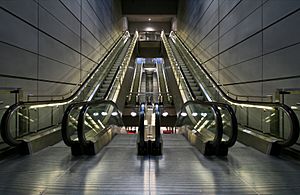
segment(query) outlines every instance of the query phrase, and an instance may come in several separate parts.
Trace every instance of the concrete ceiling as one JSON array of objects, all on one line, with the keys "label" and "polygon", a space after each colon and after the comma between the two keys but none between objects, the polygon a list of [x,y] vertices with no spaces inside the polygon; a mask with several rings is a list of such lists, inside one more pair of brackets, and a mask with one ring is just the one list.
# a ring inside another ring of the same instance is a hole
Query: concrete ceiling
[{"label": "concrete ceiling", "polygon": [[162,15],[160,14],[167,15],[175,15],[177,14],[178,0],[122,0],[122,9],[123,15],[133,15],[131,14],[138,15]]}]

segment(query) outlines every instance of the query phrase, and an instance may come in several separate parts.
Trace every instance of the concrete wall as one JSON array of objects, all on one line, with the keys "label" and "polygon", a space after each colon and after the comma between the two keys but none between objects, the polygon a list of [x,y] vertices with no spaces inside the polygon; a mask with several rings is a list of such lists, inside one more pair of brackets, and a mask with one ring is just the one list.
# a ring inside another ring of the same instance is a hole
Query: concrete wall
[{"label": "concrete wall", "polygon": [[300,1],[296,0],[180,0],[179,5],[177,22],[178,24],[178,33],[190,49],[219,82],[225,85],[227,89],[236,94],[249,95],[272,95],[279,88],[300,88],[300,57],[299,53],[300,49]]},{"label": "concrete wall", "polygon": [[59,95],[68,93],[84,80],[90,71],[96,66],[108,49],[117,39],[122,32],[121,9],[121,2],[117,0],[0,0],[0,88],[5,87],[17,87],[23,89],[25,98],[27,94],[42,95]]}]

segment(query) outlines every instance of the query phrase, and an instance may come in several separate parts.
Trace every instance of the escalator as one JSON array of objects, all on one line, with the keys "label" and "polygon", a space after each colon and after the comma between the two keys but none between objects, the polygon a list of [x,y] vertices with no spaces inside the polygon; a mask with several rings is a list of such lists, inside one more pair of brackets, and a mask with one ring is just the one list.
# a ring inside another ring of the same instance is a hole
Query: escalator
[{"label": "escalator", "polygon": [[121,90],[124,79],[136,42],[138,34],[136,33],[132,39],[128,37],[127,40],[122,42],[122,46],[116,51],[113,59],[107,64],[107,68],[103,70],[101,79],[89,96],[87,101],[77,102],[69,105],[64,114],[62,121],[62,135],[64,143],[71,148],[72,155],[79,155],[83,154],[94,155],[98,153],[102,148],[105,145],[111,141],[114,135],[121,131],[124,126],[121,112],[120,112],[116,103]]},{"label": "escalator", "polygon": [[[179,54],[176,49],[167,39],[162,32],[162,39],[168,56],[170,60],[171,66],[183,103],[182,108],[178,111],[176,126],[182,134],[186,136],[187,139],[205,155],[217,155],[226,156],[228,153],[228,149],[235,144],[237,137],[237,121],[232,107],[227,104],[207,100],[212,100],[208,97],[203,98],[204,93],[199,91],[201,84],[198,83],[190,73],[189,69],[182,69],[181,65],[185,67],[185,63],[181,57],[175,54]],[[190,82],[195,85],[190,86]],[[184,74],[186,73],[190,74],[187,76]],[[224,132],[228,132],[227,136]]]},{"label": "escalator", "polygon": [[200,87],[196,81],[188,67],[187,67],[185,63],[179,54],[174,44],[170,38],[169,40],[168,40],[173,52],[179,67],[183,74],[183,75],[187,81],[187,83],[190,87],[192,92],[194,93],[195,97],[195,99],[202,100],[206,100],[205,96],[204,96],[202,91],[200,88]]},{"label": "escalator", "polygon": [[106,97],[107,97],[108,92],[114,78],[115,78],[118,71],[122,63],[127,51],[130,44],[130,41],[127,41],[122,50],[119,50],[118,54],[116,55],[117,57],[115,61],[112,66],[108,66],[108,70],[106,76],[105,74],[104,79],[101,83],[98,90],[93,99],[96,100],[103,99]]},{"label": "escalator", "polygon": [[161,116],[159,104],[149,105],[143,103],[140,105],[139,118],[139,127],[137,141],[137,154],[143,156],[149,155],[156,156],[162,155],[162,149],[163,143],[161,135],[161,131],[160,118]]},{"label": "escalator", "polygon": [[[174,56],[172,56],[177,63],[185,78],[193,93],[198,95],[197,99],[209,101],[216,101],[233,106],[239,123],[238,128],[238,140],[243,143],[251,146],[265,153],[273,155],[278,155],[282,149],[291,146],[296,143],[299,136],[299,123],[297,117],[292,109],[286,105],[275,102],[265,102],[255,101],[239,100],[240,98],[225,91],[221,84],[217,83],[190,51],[186,47],[175,33],[171,31],[170,36],[168,41],[171,46]],[[230,125],[226,122],[224,131],[227,135],[229,131],[225,129]],[[289,126],[284,126],[285,130],[281,128],[283,123],[289,123]],[[273,132],[280,132],[274,134]]]},{"label": "escalator", "polygon": [[[133,41],[130,41],[130,36],[128,32],[124,32],[111,47],[96,67],[90,73],[85,80],[70,96],[60,98],[62,99],[48,100],[23,102],[19,102],[9,107],[4,114],[1,121],[1,135],[5,143],[18,149],[20,153],[26,154],[30,154],[50,145],[53,145],[61,140],[61,119],[65,112],[71,114],[69,126],[70,132],[66,133],[68,135],[76,132],[78,123],[77,119],[79,115],[81,107],[91,100],[104,98],[102,93],[104,90],[109,98],[113,99],[118,96],[121,86],[116,80],[112,80],[113,76],[118,75],[120,82],[124,77],[124,71],[125,73],[133,50]],[[65,108],[68,104],[76,102],[70,108]],[[122,64],[120,63],[121,55],[124,60]],[[111,62],[115,62],[113,67]],[[132,43],[130,48],[127,47]],[[126,50],[130,50],[130,52],[126,52]]]}]

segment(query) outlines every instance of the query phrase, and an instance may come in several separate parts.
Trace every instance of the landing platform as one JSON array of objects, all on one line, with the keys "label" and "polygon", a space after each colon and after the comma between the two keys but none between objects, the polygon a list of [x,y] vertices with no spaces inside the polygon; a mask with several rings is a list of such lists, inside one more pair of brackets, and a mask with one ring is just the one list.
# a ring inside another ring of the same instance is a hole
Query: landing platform
[{"label": "landing platform", "polygon": [[76,195],[87,194],[160,194],[258,194],[300,194],[300,161],[281,156],[277,157],[270,156],[238,143],[230,150],[228,156],[224,158],[216,157],[206,157],[189,144],[183,136],[170,134],[163,136],[164,143],[163,156],[153,157],[142,157],[136,155],[136,135],[117,135],[101,152],[94,156],[81,156],[73,157],[70,150],[62,142],[29,156],[14,156],[0,161],[0,194],[6,195],[45,194],[72,194]]}]

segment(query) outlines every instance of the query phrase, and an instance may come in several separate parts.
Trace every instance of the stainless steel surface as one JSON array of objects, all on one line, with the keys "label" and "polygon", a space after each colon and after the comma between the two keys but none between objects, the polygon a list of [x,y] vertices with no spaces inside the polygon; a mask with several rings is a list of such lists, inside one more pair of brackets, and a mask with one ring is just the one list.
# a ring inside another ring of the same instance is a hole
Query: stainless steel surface
[{"label": "stainless steel surface", "polygon": [[253,149],[238,143],[233,147],[226,158],[210,157],[205,157],[187,142],[182,135],[163,135],[164,145],[163,156],[157,157],[140,157],[136,155],[136,135],[117,135],[101,152],[94,156],[72,157],[69,149],[62,142],[29,156],[14,156],[0,161],[0,194],[79,194],[194,194],[298,194],[300,187],[300,162],[283,156],[277,157],[268,156]]}]

